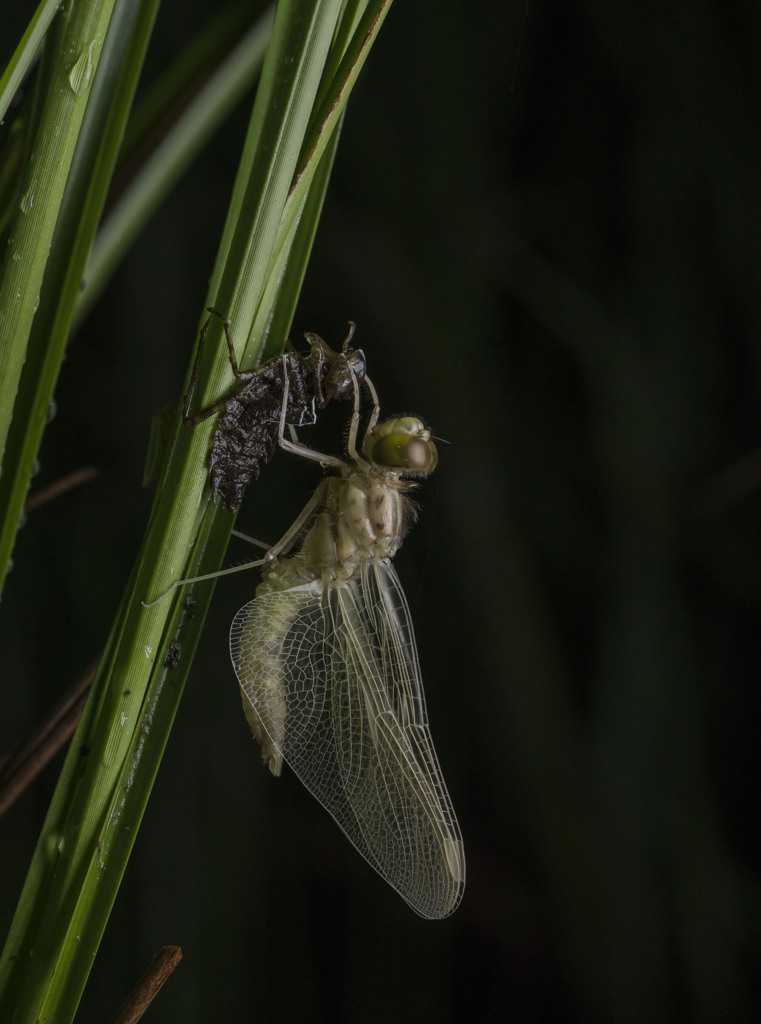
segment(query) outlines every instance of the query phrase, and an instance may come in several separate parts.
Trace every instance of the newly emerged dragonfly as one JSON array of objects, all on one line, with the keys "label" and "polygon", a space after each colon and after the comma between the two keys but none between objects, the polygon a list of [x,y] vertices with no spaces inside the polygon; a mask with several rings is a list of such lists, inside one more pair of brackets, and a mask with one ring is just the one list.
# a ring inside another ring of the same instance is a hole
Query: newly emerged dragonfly
[{"label": "newly emerged dragonfly", "polygon": [[[184,400],[183,421],[185,425],[195,425],[220,412],[209,456],[209,477],[214,499],[219,494],[229,511],[235,511],[252,476],[257,480],[262,465],[270,461],[277,447],[281,410],[285,409],[285,426],[301,427],[316,423],[316,406],[322,410],[331,399],[353,399],[353,379],[364,380],[365,359],[363,351],[349,347],[354,331],[354,324],[339,353],[335,352],[317,334],[305,334],[311,349],[306,357],[291,349],[248,372],[239,369],[231,335],[230,321],[215,309],[209,306],[210,315],[201,330],[189,388]],[[203,349],[212,316],[217,316],[222,322],[230,363],[236,382],[228,396],[191,415],[190,408]]]},{"label": "newly emerged dragonfly", "polygon": [[445,918],[458,907],[465,885],[465,861],[461,835],[430,735],[414,633],[407,603],[392,561],[414,517],[408,493],[437,465],[437,451],[428,429],[414,416],[381,422],[373,384],[364,377],[375,402],[360,453],[357,449],[360,397],[359,380],[352,374],[354,406],[347,447],[348,459],[319,453],[284,437],[289,380],[286,373],[279,428],[279,445],[336,471],[325,478],[290,530],[256,565],[262,565],[262,580],[252,601],[239,610],[231,627],[230,648],[247,718],[272,774],[279,775],[284,761],[333,817],[362,855],[423,918]]}]

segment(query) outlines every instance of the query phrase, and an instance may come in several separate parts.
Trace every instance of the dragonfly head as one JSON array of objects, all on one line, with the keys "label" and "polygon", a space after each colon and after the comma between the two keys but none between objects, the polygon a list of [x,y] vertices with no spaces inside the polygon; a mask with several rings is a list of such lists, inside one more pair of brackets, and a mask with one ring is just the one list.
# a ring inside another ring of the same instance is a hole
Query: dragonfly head
[{"label": "dragonfly head", "polygon": [[438,459],[436,446],[431,438],[430,430],[416,417],[400,417],[376,425],[366,438],[363,447],[363,453],[368,462],[379,468],[406,475],[424,475],[430,472],[436,467]]}]

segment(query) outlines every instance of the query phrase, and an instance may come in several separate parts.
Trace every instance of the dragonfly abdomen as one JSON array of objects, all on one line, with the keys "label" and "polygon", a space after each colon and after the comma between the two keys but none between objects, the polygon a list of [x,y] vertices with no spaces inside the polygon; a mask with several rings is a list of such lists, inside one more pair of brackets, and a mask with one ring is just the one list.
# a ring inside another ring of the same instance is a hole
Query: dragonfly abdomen
[{"label": "dragonfly abdomen", "polygon": [[233,663],[240,682],[244,712],[254,737],[261,746],[262,761],[276,777],[281,775],[287,716],[286,686],[284,676],[283,643],[291,627],[300,614],[301,606],[308,607],[313,603],[313,586],[305,585],[303,601],[294,600],[293,592],[272,589],[266,586],[258,588],[258,596],[238,612],[231,627],[230,646]]}]

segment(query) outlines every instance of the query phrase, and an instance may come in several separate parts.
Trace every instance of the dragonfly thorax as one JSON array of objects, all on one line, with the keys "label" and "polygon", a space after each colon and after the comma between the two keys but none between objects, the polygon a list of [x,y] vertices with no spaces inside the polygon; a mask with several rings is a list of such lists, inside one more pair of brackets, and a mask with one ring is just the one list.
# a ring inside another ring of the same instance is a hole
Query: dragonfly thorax
[{"label": "dragonfly thorax", "polygon": [[326,494],[323,510],[317,514],[302,544],[298,557],[302,574],[307,579],[320,579],[325,583],[340,582],[352,576],[362,561],[392,559],[402,542],[409,519],[409,500],[403,492],[411,486],[393,474],[355,471],[349,475],[329,478],[325,481]]}]

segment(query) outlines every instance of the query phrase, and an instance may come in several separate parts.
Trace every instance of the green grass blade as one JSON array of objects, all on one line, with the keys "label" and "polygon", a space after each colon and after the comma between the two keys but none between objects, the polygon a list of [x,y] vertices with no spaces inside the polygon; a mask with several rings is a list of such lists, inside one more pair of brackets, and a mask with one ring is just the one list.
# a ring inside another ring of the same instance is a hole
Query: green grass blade
[{"label": "green grass blade", "polygon": [[[171,189],[219,127],[223,120],[259,74],[270,36],[273,10],[269,8],[244,35],[187,106],[112,209],[98,235],[88,264],[85,284],[78,301],[75,322],[80,322],[100,295],[127,251]],[[152,109],[171,98],[163,95],[149,104]]]},{"label": "green grass blade", "polygon": [[[189,620],[179,592],[149,610],[140,601],[155,597],[177,578],[216,570],[222,562],[234,516],[209,502],[206,462],[212,421],[190,430],[176,424],[145,537],[124,595],[85,712],[70,749],[26,883],[0,967],[0,1017],[12,1021],[53,1018],[65,1024],[75,1012],[132,847],[169,732],[213,585],[208,583],[193,587],[198,606]],[[270,44],[206,304],[212,302],[233,316],[236,338],[249,338],[248,360],[254,359],[270,335],[283,329],[291,315],[320,212],[337,135],[337,117],[320,133],[327,118],[319,112],[328,67],[344,57],[331,51],[343,11],[341,0],[282,0],[277,9]],[[230,372],[218,327],[213,320],[197,389],[197,402],[205,404],[230,388]],[[181,637],[183,656],[176,669],[164,665],[165,650]],[[308,148],[308,175],[298,171],[307,139],[319,136],[321,149]],[[299,216],[285,217],[297,204]],[[335,102],[345,103],[346,87]],[[194,345],[188,342],[189,367]],[[292,186],[298,176],[297,202]]]},{"label": "green grass blade", "polygon": [[262,305],[269,313],[265,328],[267,341],[262,354],[262,362],[282,351],[282,339],[287,337],[299,297],[321,213],[341,132],[336,129],[331,138],[307,193],[304,205],[281,249],[281,262],[275,263],[270,276]]},{"label": "green grass blade", "polygon": [[46,98],[25,172],[21,198],[0,272],[0,442],[0,458],[4,453],[32,322],[40,303],[43,280],[55,228],[88,100],[113,6],[113,0],[73,4],[60,15],[65,24],[60,51],[55,60],[51,85]]},{"label": "green grass blade", "polygon": [[99,71],[91,89],[86,113],[80,126],[74,157],[60,204],[49,256],[45,264],[42,300],[30,326],[27,357],[19,383],[0,482],[0,507],[5,511],[0,533],[0,587],[10,560],[13,544],[67,341],[85,267],[107,193],[159,0],[130,0],[117,7],[105,41]]},{"label": "green grass blade", "polygon": [[38,50],[59,8],[59,0],[42,0],[34,14],[16,50],[0,78],[0,123],[5,117],[9,106],[16,92],[35,61]]},{"label": "green grass blade", "polygon": [[[284,213],[280,241],[284,251],[287,247],[287,240],[298,221],[305,194],[310,185],[345,108],[346,102],[391,4],[391,0],[375,0],[368,4],[350,38],[344,52],[333,50],[335,71],[325,79],[328,83],[321,94],[319,104],[310,122],[299,164]],[[285,259],[283,250],[274,255],[275,262]],[[354,23],[350,12],[347,12],[350,23]]]}]

